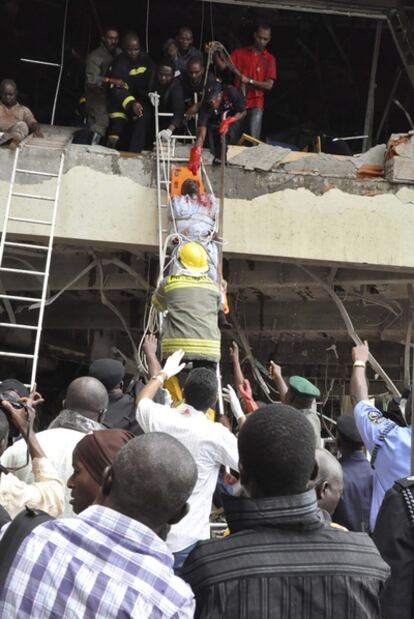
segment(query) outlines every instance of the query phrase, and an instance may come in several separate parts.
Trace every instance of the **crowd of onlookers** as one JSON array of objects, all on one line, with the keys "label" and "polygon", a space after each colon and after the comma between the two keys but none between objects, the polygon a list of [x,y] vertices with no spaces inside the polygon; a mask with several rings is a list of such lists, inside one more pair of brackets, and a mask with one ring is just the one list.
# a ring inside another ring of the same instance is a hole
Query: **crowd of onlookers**
[{"label": "crowd of onlookers", "polygon": [[[36,409],[44,404],[41,395],[13,378],[0,382],[0,438],[2,447],[0,485],[0,617],[34,617],[200,617],[221,618],[251,617],[408,619],[413,613],[413,562],[414,480],[410,478],[411,394],[392,399],[386,412],[382,412],[370,402],[366,372],[369,354],[367,343],[354,348],[351,393],[355,414],[336,418],[336,444],[324,449],[316,401],[322,393],[303,376],[283,377],[282,367],[271,361],[268,374],[279,394],[280,403],[266,404],[255,400],[249,380],[244,376],[236,342],[230,348],[235,380],[222,391],[229,410],[221,416],[217,411],[218,379],[210,364],[186,365],[179,349],[160,363],[156,336],[147,336],[143,345],[149,374],[147,382],[133,381],[126,392],[124,385],[125,371],[119,360],[99,358],[90,365],[88,374],[70,382],[61,411],[46,430],[35,432]],[[222,511],[224,536],[210,540],[211,509]]]},{"label": "crowd of onlookers", "polygon": [[[251,46],[236,48],[230,55],[218,42],[209,42],[202,51],[194,47],[192,30],[181,26],[176,37],[168,39],[162,47],[162,56],[156,63],[142,50],[139,36],[130,30],[120,38],[119,28],[107,25],[102,34],[101,44],[86,57],[85,86],[80,106],[86,125],[75,133],[74,142],[106,145],[111,148],[140,152],[146,148],[152,148],[155,136],[154,112],[155,94],[158,93],[158,111],[165,116],[160,116],[159,138],[166,141],[174,134],[197,134],[197,146],[202,147],[205,142],[217,157],[219,134],[225,132],[227,144],[235,144],[244,132],[260,140],[265,96],[266,91],[271,90],[276,79],[276,61],[266,48],[271,39],[271,28],[266,24],[257,25]],[[0,143],[9,142],[13,149],[31,132],[41,135],[38,124],[30,110],[17,102],[17,88],[13,80],[7,79],[0,83],[0,131],[5,133],[0,139]]]}]

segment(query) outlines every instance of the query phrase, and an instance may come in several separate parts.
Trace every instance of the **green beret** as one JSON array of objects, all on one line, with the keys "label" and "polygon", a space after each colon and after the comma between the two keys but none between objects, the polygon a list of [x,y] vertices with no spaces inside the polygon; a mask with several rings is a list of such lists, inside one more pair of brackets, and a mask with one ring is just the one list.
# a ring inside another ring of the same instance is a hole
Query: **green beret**
[{"label": "green beret", "polygon": [[315,398],[320,396],[320,390],[315,386],[311,382],[304,378],[299,376],[291,376],[288,382],[290,387],[295,391],[303,395],[310,396]]}]

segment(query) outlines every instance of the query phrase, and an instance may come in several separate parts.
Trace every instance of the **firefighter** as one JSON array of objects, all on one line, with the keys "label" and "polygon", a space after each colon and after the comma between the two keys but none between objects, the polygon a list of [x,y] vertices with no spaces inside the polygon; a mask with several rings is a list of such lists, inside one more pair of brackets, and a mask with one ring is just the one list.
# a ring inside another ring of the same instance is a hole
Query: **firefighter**
[{"label": "firefighter", "polygon": [[183,119],[185,106],[181,81],[173,76],[175,71],[173,62],[168,58],[164,57],[158,64],[153,82],[151,86],[151,91],[159,93],[159,112],[164,113],[172,113],[173,117],[159,117],[160,129],[159,137],[164,140],[168,140],[172,135],[176,129],[180,127]]},{"label": "firefighter", "polygon": [[218,285],[206,274],[209,268],[207,253],[201,244],[191,241],[181,245],[177,253],[180,269],[175,275],[170,275],[163,279],[152,297],[152,303],[160,311],[166,313],[163,321],[161,339],[161,353],[163,360],[177,350],[183,349],[185,353],[184,360],[200,362],[204,365],[217,364],[220,359],[220,332],[218,326],[218,313],[220,305],[220,291]]},{"label": "firefighter", "polygon": [[151,118],[151,110],[148,95],[154,72],[154,62],[141,50],[139,37],[134,33],[130,33],[124,36],[122,45],[123,51],[113,62],[108,71],[108,76],[110,83],[108,98],[110,123],[108,135],[107,146],[111,148],[118,148],[126,138],[125,133],[129,128],[129,152],[141,152],[145,147],[148,128]]}]

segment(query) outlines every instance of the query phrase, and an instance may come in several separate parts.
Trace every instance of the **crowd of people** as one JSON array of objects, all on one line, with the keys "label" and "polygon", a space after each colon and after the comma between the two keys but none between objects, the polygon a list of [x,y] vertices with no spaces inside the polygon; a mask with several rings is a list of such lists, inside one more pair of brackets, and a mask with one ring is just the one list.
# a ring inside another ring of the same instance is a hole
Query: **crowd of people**
[{"label": "crowd of people", "polygon": [[[84,617],[196,617],[221,618],[252,617],[408,619],[413,614],[413,531],[414,479],[410,478],[411,398],[394,400],[389,413],[380,411],[370,402],[366,372],[369,354],[368,343],[354,347],[351,387],[354,414],[338,417],[335,453],[322,447],[320,418],[315,403],[321,392],[303,376],[284,378],[281,366],[271,361],[268,374],[279,394],[280,403],[266,404],[255,400],[250,382],[243,374],[236,341],[229,347],[235,379],[222,391],[230,409],[219,415],[217,375],[208,359],[185,363],[192,354],[179,349],[158,355],[158,339],[149,334],[143,343],[149,377],[146,383],[136,381],[124,391],[125,367],[115,359],[97,359],[90,365],[88,375],[74,379],[68,387],[61,411],[45,431],[34,431],[36,409],[45,404],[40,394],[11,378],[0,383],[0,434],[2,450],[0,484],[0,616],[21,618]],[[221,506],[227,528],[222,537],[210,539],[211,511]]]},{"label": "crowd of people", "polygon": [[[217,43],[207,51],[213,66],[208,66],[202,53],[194,48],[191,29],[182,27],[176,38],[167,40],[157,66],[142,50],[136,33],[126,33],[119,48],[119,31],[114,27],[106,28],[100,46],[87,57],[85,101],[91,142],[141,152],[151,138],[154,92],[159,96],[159,110],[173,115],[164,117],[159,138],[166,141],[187,122],[197,134],[188,166],[194,177],[185,179],[171,200],[175,228],[169,271],[159,282],[151,303],[164,316],[160,336],[147,335],[143,344],[148,380],[135,380],[125,389],[125,367],[115,359],[94,359],[87,374],[69,383],[61,410],[46,430],[35,432],[36,409],[45,404],[40,393],[11,377],[0,382],[0,617],[11,618],[212,618],[407,619],[414,616],[414,477],[410,477],[412,397],[409,389],[381,412],[370,400],[366,371],[370,356],[367,342],[353,348],[350,393],[354,415],[340,415],[336,422],[336,446],[325,450],[317,401],[323,394],[305,376],[284,376],[281,366],[270,360],[269,375],[279,396],[277,404],[256,401],[250,382],[243,373],[237,342],[230,346],[234,382],[220,392],[221,329],[227,328],[225,290],[215,235],[216,199],[205,193],[198,172],[205,142],[219,160],[223,141],[235,143],[243,130],[259,139],[266,91],[272,89],[276,76],[276,60],[266,51],[271,35],[269,26],[259,25],[252,46],[235,50],[231,56]],[[9,78],[0,83],[0,140],[15,149],[30,132],[43,137],[32,112],[17,102],[17,85]],[[218,539],[210,539],[212,507],[222,510],[224,534]],[[226,83],[227,69],[234,78]]]},{"label": "crowd of people", "polygon": [[[162,47],[161,58],[156,62],[142,50],[139,36],[134,32],[128,32],[120,38],[119,28],[110,25],[104,29],[100,45],[87,56],[84,94],[81,98],[82,113],[88,128],[77,132],[73,142],[92,143],[138,153],[153,146],[154,138],[154,95],[158,94],[158,112],[172,114],[160,117],[160,139],[168,140],[176,132],[196,134],[196,146],[192,153],[191,168],[198,168],[201,150],[206,143],[216,158],[220,159],[220,135],[226,134],[227,144],[236,144],[244,131],[255,138],[260,139],[265,93],[271,89],[276,79],[276,61],[266,48],[271,39],[271,28],[266,24],[261,24],[255,29],[252,45],[236,49],[229,56],[218,42],[209,43],[203,52],[193,46],[193,33],[189,27],[180,27],[176,37],[168,39]],[[17,88],[12,79],[5,79],[0,85],[0,119],[1,143],[8,142],[13,149],[31,132],[41,136],[38,124],[30,110],[17,103]]]}]

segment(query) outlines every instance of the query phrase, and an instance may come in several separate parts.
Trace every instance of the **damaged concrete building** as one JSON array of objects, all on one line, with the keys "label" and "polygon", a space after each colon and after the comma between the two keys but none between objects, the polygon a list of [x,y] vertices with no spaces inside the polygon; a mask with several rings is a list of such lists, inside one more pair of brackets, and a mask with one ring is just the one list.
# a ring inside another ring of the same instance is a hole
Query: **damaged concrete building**
[{"label": "damaged concrete building", "polygon": [[[389,144],[375,145],[372,109],[377,66],[367,89],[368,103],[363,154],[349,156],[296,151],[286,147],[261,144],[251,147],[230,147],[225,177],[223,234],[224,274],[227,281],[234,331],[223,336],[223,375],[229,377],[230,365],[226,350],[233,336],[249,343],[253,357],[265,367],[270,357],[282,365],[286,374],[302,374],[320,386],[327,415],[338,413],[341,397],[348,393],[352,339],[334,297],[343,304],[360,339],[368,339],[375,356],[399,389],[409,381],[414,301],[414,138],[408,133],[392,137]],[[159,254],[155,154],[131,155],[96,146],[69,145],[62,178],[37,380],[47,386],[53,399],[70,379],[85,372],[91,358],[116,355],[127,360],[128,373],[135,374],[138,348],[148,313],[149,299],[157,279]],[[292,10],[308,10],[371,18],[374,24],[390,25],[389,12],[397,6],[392,0],[336,2],[230,2],[223,3]],[[1,276],[1,293],[30,298],[40,296],[40,278],[4,271]],[[9,247],[2,266],[41,271],[39,252],[33,249]],[[1,349],[23,354],[34,346],[32,331],[1,329]],[[3,302],[0,321],[34,324],[34,302]],[[51,195],[54,179],[22,174],[16,182],[15,191],[34,196]],[[6,205],[14,156],[8,149],[0,149],[0,222]],[[46,232],[26,221],[12,221],[9,230],[14,239],[27,244],[44,242]],[[57,153],[27,149],[25,169],[57,170]],[[1,361],[0,375],[12,374],[27,380],[29,360],[11,357]],[[19,217],[43,219],[47,205],[39,207],[35,198],[26,197],[20,206]],[[50,144],[72,133],[70,128],[44,128]],[[411,67],[408,55],[401,64],[408,88],[414,84],[414,54]],[[220,193],[220,169],[205,163],[216,195]],[[384,384],[372,374],[372,393],[384,393]],[[402,113],[403,122],[395,128],[395,134],[407,130],[407,121]],[[244,366],[249,375],[251,357],[247,355]],[[256,385],[257,396],[264,401],[265,396]]]}]

